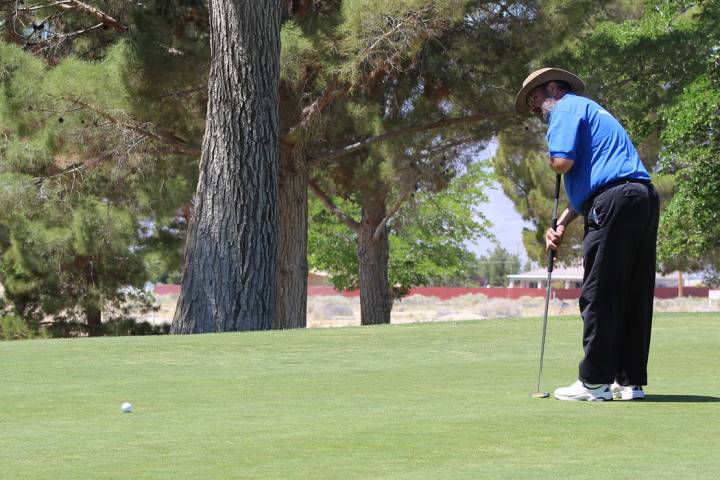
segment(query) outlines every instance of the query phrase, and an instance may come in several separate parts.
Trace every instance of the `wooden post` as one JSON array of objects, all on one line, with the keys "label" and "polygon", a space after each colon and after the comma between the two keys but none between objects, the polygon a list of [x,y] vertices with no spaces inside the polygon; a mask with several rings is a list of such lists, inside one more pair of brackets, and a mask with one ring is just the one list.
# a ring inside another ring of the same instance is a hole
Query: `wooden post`
[{"label": "wooden post", "polygon": [[682,297],[684,296],[683,285],[683,279],[682,272],[678,270],[678,297]]}]

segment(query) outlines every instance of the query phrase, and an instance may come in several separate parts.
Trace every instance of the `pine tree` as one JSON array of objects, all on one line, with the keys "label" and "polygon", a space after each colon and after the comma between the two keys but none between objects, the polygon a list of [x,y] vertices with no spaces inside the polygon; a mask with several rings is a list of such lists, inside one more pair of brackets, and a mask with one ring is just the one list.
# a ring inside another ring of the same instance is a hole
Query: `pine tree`
[{"label": "pine tree", "polygon": [[[331,0],[292,0],[283,13],[280,96],[279,234],[274,329],[305,326],[307,255],[307,186],[333,200],[343,198],[359,207],[365,222],[362,251],[367,253],[368,292],[382,307],[367,323],[385,322],[389,317],[390,294],[387,280],[388,230],[417,187],[424,192],[441,191],[463,164],[455,155],[466,145],[484,141],[516,119],[506,111],[519,80],[527,73],[526,65],[564,38],[573,39],[580,19],[599,9],[610,13],[617,2],[585,0],[569,3],[560,0],[499,2],[460,0],[403,0],[362,2]],[[209,63],[207,12],[198,0],[154,0],[135,7],[122,0],[108,0],[97,28],[88,22],[93,16],[77,2],[61,16],[67,36],[57,36],[59,23],[39,27],[40,39],[19,38],[6,27],[5,37],[54,67],[28,72],[26,78],[52,76],[66,64],[65,76],[76,68],[86,77],[79,82],[47,82],[49,96],[39,95],[33,121],[12,96],[2,100],[2,119],[10,125],[4,149],[12,155],[29,147],[41,151],[52,143],[52,169],[36,175],[48,191],[52,185],[67,199],[67,185],[55,187],[58,178],[77,180],[69,183],[77,192],[79,172],[106,172],[91,192],[103,202],[107,198],[131,210],[140,225],[150,225],[149,232],[138,240],[146,259],[167,264],[154,269],[167,272],[179,261],[178,248],[197,206],[191,202],[205,117]],[[92,69],[100,65],[115,65],[110,82]],[[8,18],[24,18],[27,26],[35,10],[9,12]],[[16,84],[26,98],[30,96],[30,84]],[[61,126],[73,135],[55,135]],[[51,6],[29,1],[29,8]],[[62,122],[47,114],[62,112]],[[239,298],[241,289],[227,294]]]},{"label": "pine tree", "polygon": [[278,217],[277,210],[279,104],[280,2],[254,2],[246,0],[212,0],[210,4],[211,44],[212,55],[207,119],[195,208],[188,236],[181,292],[172,326],[172,333],[195,333],[270,329],[272,324],[275,306]]},{"label": "pine tree", "polygon": [[[203,82],[202,41],[167,34],[173,30],[166,22],[163,29],[147,30],[142,41],[128,32],[143,19],[149,21],[160,12],[159,2],[138,10],[127,10],[127,2],[109,2],[107,6],[124,7],[111,14],[86,11],[87,3],[69,2],[66,16],[52,12],[60,6],[30,2],[12,15],[14,21],[31,24],[37,11],[48,19],[43,28],[52,33],[31,42],[5,27],[5,42],[0,42],[0,132],[0,174],[3,178],[0,202],[6,207],[0,216],[2,258],[0,274],[12,304],[35,328],[50,315],[56,322],[79,323],[91,336],[102,333],[100,318],[110,304],[124,302],[128,286],[139,288],[149,277],[148,260],[173,261],[172,255],[158,255],[169,247],[179,249],[186,219],[180,213],[188,209],[196,174],[194,158],[201,133],[196,114],[205,112],[202,104],[171,102],[163,94],[172,94],[189,80]],[[169,50],[186,44],[182,60]],[[100,28],[88,29],[88,20],[101,18]],[[163,37],[163,48],[148,39]],[[179,268],[169,264],[156,270]],[[163,61],[173,69],[161,69]]]},{"label": "pine tree", "polygon": [[[322,124],[323,130],[308,129],[302,144],[310,160],[310,189],[357,235],[363,324],[388,323],[391,303],[387,277],[388,249],[387,226],[419,183],[429,191],[442,190],[462,163],[457,153],[464,146],[484,142],[517,119],[508,111],[512,94],[527,72],[526,65],[550,46],[574,35],[576,19],[611,2],[575,2],[570,9],[561,2],[514,2],[502,5],[495,2],[461,1],[432,2],[420,0],[342,4],[338,27],[317,37],[301,37],[295,52],[308,58],[299,65],[315,64],[323,88],[306,110],[308,118]],[[362,217],[355,220],[331,201],[338,197],[357,204]],[[322,43],[329,38],[340,48],[331,49]],[[304,42],[317,42],[315,48],[301,48]],[[340,66],[326,71],[326,64]],[[306,79],[300,72],[292,78]]]}]

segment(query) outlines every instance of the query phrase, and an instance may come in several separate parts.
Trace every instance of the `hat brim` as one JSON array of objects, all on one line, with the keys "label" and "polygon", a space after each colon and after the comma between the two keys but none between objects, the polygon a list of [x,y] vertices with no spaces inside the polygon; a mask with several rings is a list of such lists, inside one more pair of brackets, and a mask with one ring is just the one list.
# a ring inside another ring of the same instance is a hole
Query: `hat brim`
[{"label": "hat brim", "polygon": [[585,90],[585,84],[579,77],[570,72],[561,69],[553,68],[544,68],[534,72],[527,77],[525,83],[516,96],[515,101],[515,111],[522,116],[531,116],[530,108],[527,104],[527,97],[530,92],[537,87],[551,81],[565,81],[570,85],[573,91],[579,94]]}]

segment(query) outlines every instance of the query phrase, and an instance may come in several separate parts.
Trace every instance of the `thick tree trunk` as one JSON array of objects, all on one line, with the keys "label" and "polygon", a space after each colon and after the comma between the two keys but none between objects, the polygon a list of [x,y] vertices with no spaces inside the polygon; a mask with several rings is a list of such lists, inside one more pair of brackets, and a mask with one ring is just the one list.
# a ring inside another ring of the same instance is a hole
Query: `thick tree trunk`
[{"label": "thick tree trunk", "polygon": [[275,303],[277,244],[278,127],[280,1],[209,0],[211,59],[207,118],[193,218],[189,228],[181,293],[171,329],[171,333],[191,333],[269,329],[274,315]]},{"label": "thick tree trunk", "polygon": [[374,234],[377,227],[385,216],[385,206],[367,210],[363,209],[361,224],[358,231],[358,250],[361,314],[361,325],[389,324],[392,305],[388,277],[389,240],[386,227],[382,229],[382,234],[376,239]]},{"label": "thick tree trunk", "polygon": [[307,284],[308,267],[307,262],[308,195],[308,168],[302,145],[293,144],[281,146],[281,163],[279,187],[279,238],[277,282],[277,297],[275,317],[271,328],[277,329],[306,328]]},{"label": "thick tree trunk", "polygon": [[100,309],[96,307],[86,307],[84,310],[88,331],[88,335],[91,337],[100,336],[102,335],[102,324],[101,319],[102,315]]}]

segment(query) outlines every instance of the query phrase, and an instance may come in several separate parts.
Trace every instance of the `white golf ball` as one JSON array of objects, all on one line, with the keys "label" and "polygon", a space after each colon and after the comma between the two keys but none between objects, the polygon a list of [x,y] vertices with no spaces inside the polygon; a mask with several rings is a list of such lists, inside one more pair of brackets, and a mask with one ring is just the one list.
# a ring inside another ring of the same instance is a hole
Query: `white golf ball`
[{"label": "white golf ball", "polygon": [[123,402],[121,406],[122,411],[126,413],[131,413],[132,411],[132,407],[131,403],[127,402]]}]

